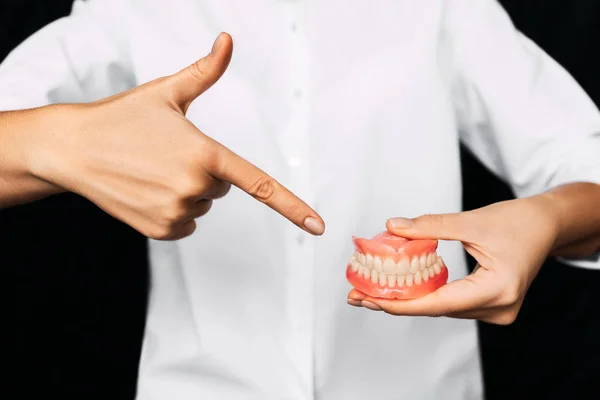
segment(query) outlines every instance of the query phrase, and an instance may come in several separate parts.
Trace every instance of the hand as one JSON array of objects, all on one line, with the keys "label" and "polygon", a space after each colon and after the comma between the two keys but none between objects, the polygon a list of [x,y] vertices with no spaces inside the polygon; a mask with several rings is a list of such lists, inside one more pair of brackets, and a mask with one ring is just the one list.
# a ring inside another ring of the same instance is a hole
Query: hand
[{"label": "hand", "polygon": [[315,211],[267,174],[198,130],[185,116],[191,103],[220,79],[229,64],[232,53],[232,42],[229,35],[221,34],[217,39],[210,54],[188,67],[173,75],[161,78],[109,98],[89,104],[52,106],[57,123],[61,128],[49,134],[45,131],[36,138],[38,145],[32,168],[36,176],[59,187],[79,194],[89,199],[110,214],[128,224],[151,239],[172,240],[190,235],[195,229],[195,219],[208,212],[213,200],[226,196],[232,184],[264,203],[306,231],[319,235],[323,233],[324,223]]},{"label": "hand", "polygon": [[387,227],[390,232],[411,239],[432,239],[461,241],[466,250],[478,261],[473,273],[464,278],[450,283],[424,297],[412,300],[391,300],[371,298],[355,290],[350,291],[348,302],[352,305],[361,306],[395,315],[418,316],[442,316],[480,320],[485,322],[503,325],[510,324],[516,319],[528,289],[551,250],[558,233],[557,216],[551,202],[542,195],[533,197],[502,202],[471,211],[453,214],[426,215],[413,219],[396,218],[388,220]]}]

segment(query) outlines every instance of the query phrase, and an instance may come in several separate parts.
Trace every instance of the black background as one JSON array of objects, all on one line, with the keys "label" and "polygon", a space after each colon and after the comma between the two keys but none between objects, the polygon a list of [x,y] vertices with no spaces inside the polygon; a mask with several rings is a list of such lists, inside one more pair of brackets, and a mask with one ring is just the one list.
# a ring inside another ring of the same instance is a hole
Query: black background
[{"label": "black background", "polygon": [[[2,302],[2,362],[10,372],[0,375],[0,399],[29,399],[35,394],[68,398],[133,399],[143,332],[148,288],[147,241],[134,230],[110,217],[86,200],[73,194],[63,194],[30,204],[0,211],[0,284],[6,300]],[[600,298],[597,287],[600,282],[600,272],[575,269],[551,259],[545,264],[530,290],[517,321],[510,326],[503,327],[479,323],[479,330],[487,400],[526,399],[533,397],[545,399],[600,399],[600,388],[595,384],[600,348]],[[600,62],[594,55],[600,51],[600,2],[592,0],[503,0],[504,4],[517,26],[569,70],[598,105],[600,101]],[[0,0],[0,60],[29,35],[46,24],[69,13],[72,0]],[[464,209],[471,209],[514,197],[508,187],[491,175],[463,148]]]}]

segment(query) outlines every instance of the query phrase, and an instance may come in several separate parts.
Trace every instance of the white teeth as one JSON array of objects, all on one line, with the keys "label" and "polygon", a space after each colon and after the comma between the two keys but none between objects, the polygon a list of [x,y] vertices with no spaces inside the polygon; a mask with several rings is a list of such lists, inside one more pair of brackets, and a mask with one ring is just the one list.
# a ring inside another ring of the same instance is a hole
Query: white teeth
[{"label": "white teeth", "polygon": [[364,266],[366,263],[365,257],[364,254],[360,253],[359,253],[357,258],[359,263]]},{"label": "white teeth", "polygon": [[378,283],[379,279],[378,272],[379,271],[373,270],[371,272],[371,282],[375,284]]},{"label": "white teeth", "polygon": [[363,264],[366,266],[370,268],[374,267],[373,266],[373,256],[371,254],[367,254],[366,257],[366,264]]},{"label": "white teeth", "polygon": [[395,274],[396,272],[396,265],[392,260],[388,258],[389,259],[385,259],[382,266],[383,272],[387,274]]},{"label": "white teeth", "polygon": [[365,279],[370,279],[370,274],[371,270],[370,269],[365,267],[363,271],[363,275]]},{"label": "white teeth", "polygon": [[404,275],[409,273],[410,269],[410,265],[409,261],[405,258],[402,258],[396,265],[396,274],[400,275]]},{"label": "white teeth", "polygon": [[403,286],[405,282],[406,276],[404,275],[400,275],[398,276],[397,277],[397,286]]},{"label": "white teeth", "polygon": [[419,266],[419,261],[418,257],[414,257],[411,262],[410,271],[410,273],[414,273],[419,270],[420,264]]},{"label": "white teeth", "polygon": [[374,256],[373,267],[377,272],[382,272],[382,262],[380,257],[376,256],[375,258]]},{"label": "white teeth", "polygon": [[387,278],[386,274],[382,274],[384,273],[380,274],[379,275],[379,283],[382,287],[386,286],[387,282]]},{"label": "white teeth", "polygon": [[411,287],[413,284],[418,285],[431,279],[441,273],[443,263],[442,258],[435,253],[422,254],[420,257],[414,257],[410,259],[403,257],[397,263],[387,258],[383,259],[378,256],[356,252],[350,259],[349,263],[353,272],[376,285],[378,282],[381,287],[388,287],[392,288],[396,286],[400,287],[404,286]]},{"label": "white teeth", "polygon": [[422,280],[422,278],[421,271],[417,271],[414,275],[414,283],[418,285],[421,284]]},{"label": "white teeth", "polygon": [[427,256],[426,254],[422,254],[419,259],[420,269],[423,269],[427,267]]},{"label": "white teeth", "polygon": [[389,287],[394,287],[396,284],[396,275],[388,275],[387,279],[387,283]]}]

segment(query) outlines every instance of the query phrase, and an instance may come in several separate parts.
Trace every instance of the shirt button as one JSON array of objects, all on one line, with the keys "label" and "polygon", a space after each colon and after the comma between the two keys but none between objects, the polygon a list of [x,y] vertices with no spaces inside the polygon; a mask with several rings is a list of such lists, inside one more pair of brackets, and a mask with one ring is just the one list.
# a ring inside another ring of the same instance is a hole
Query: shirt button
[{"label": "shirt button", "polygon": [[303,244],[305,240],[305,235],[301,232],[297,234],[296,241],[301,245]]},{"label": "shirt button", "polygon": [[302,91],[300,89],[296,89],[295,91],[294,89],[294,97],[298,98],[302,97]]}]

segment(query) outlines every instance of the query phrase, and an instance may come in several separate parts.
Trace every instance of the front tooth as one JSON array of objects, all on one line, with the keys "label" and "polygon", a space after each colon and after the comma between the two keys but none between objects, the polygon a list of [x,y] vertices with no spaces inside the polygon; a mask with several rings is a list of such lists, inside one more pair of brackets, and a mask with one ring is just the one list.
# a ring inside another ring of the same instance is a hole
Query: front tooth
[{"label": "front tooth", "polygon": [[427,282],[429,279],[429,270],[430,269],[427,268],[423,269],[422,274],[422,275],[424,282]]},{"label": "front tooth", "polygon": [[408,259],[404,258],[402,258],[396,265],[396,270],[398,275],[404,275],[410,272],[410,263]]},{"label": "front tooth", "polygon": [[365,267],[363,273],[365,274],[363,275],[365,279],[369,280],[370,278],[370,272],[371,270],[367,267]]},{"label": "front tooth", "polygon": [[365,255],[361,253],[359,253],[357,258],[359,263],[364,266],[366,264]]},{"label": "front tooth", "polygon": [[414,283],[418,285],[422,283],[422,278],[421,271],[417,271],[414,275]]},{"label": "front tooth", "polygon": [[441,273],[441,263],[439,259],[438,260],[434,265],[433,267],[436,274],[436,275]]},{"label": "front tooth", "polygon": [[410,268],[410,273],[414,273],[419,270],[419,261],[418,257],[413,257]]},{"label": "front tooth", "polygon": [[365,266],[372,268],[373,266],[373,256],[371,254],[367,254],[366,257],[366,262]]},{"label": "front tooth", "polygon": [[401,275],[397,276],[397,286],[401,287],[402,286],[404,285],[406,277],[406,275]]},{"label": "front tooth", "polygon": [[422,254],[419,259],[420,269],[423,269],[427,267],[427,256],[426,254]]},{"label": "front tooth", "polygon": [[379,283],[382,287],[386,286],[387,282],[387,275],[383,273],[381,274],[379,274]]},{"label": "front tooth", "polygon": [[413,274],[410,274],[406,275],[406,286],[411,287],[413,283]]},{"label": "front tooth", "polygon": [[375,258],[374,256],[373,267],[377,272],[381,272],[382,270],[382,262],[380,257],[376,256]]},{"label": "front tooth", "polygon": [[371,282],[375,284],[378,283],[379,280],[378,273],[376,270],[373,270],[369,273],[371,273]]},{"label": "front tooth", "polygon": [[387,274],[395,274],[396,272],[396,265],[392,259],[386,258],[383,263],[382,268],[383,268],[383,272]]},{"label": "front tooth", "polygon": [[388,286],[393,288],[396,284],[396,275],[388,275],[387,280],[387,282]]},{"label": "front tooth", "polygon": [[427,257],[427,267],[432,266],[435,261],[435,258],[434,253],[429,253]]}]

